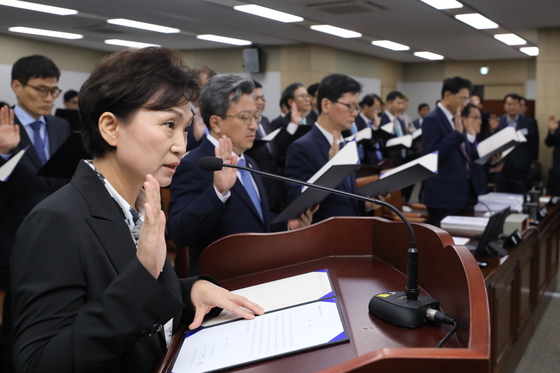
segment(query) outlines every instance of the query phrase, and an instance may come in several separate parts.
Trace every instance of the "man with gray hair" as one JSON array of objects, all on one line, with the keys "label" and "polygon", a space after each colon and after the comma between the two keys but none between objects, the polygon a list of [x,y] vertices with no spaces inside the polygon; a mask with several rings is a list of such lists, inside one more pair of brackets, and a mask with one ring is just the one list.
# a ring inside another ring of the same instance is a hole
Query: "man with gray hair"
[{"label": "man with gray hair", "polygon": [[[257,129],[257,122],[260,114],[257,110],[253,96],[254,84],[251,79],[245,79],[235,75],[223,75],[211,78],[204,87],[199,98],[199,106],[203,120],[209,131],[209,135],[202,141],[201,145],[183,157],[170,186],[171,198],[169,205],[169,216],[167,226],[172,238],[176,245],[189,247],[190,275],[198,275],[198,259],[203,249],[216,240],[231,234],[249,232],[263,233],[287,228],[279,226],[271,228],[271,223],[274,218],[270,212],[265,187],[259,175],[227,168],[213,173],[201,170],[198,166],[199,159],[205,156],[221,157],[224,163],[237,164],[258,170],[256,163],[243,153],[252,147]],[[311,224],[312,214],[309,210],[297,219],[291,220],[288,225],[288,229],[295,229]]]}]

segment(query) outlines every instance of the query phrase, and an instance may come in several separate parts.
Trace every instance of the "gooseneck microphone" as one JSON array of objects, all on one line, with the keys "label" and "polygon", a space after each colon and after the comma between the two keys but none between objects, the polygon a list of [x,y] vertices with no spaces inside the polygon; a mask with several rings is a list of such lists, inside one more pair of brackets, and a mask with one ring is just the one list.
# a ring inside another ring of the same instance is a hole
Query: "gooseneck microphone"
[{"label": "gooseneck microphone", "polygon": [[389,208],[399,216],[408,230],[410,238],[410,244],[407,254],[407,284],[404,292],[386,292],[375,295],[369,303],[369,313],[385,321],[398,326],[409,328],[416,328],[427,324],[430,320],[452,324],[453,318],[449,317],[433,317],[435,309],[439,314],[443,314],[439,309],[439,302],[435,299],[419,294],[418,283],[418,253],[416,246],[415,235],[409,221],[405,217],[400,210],[388,203],[380,200],[350,193],[302,181],[268,173],[250,168],[223,163],[221,158],[207,156],[199,159],[199,168],[208,171],[218,171],[225,167],[240,169],[278,180],[317,189],[342,196],[374,203]]}]

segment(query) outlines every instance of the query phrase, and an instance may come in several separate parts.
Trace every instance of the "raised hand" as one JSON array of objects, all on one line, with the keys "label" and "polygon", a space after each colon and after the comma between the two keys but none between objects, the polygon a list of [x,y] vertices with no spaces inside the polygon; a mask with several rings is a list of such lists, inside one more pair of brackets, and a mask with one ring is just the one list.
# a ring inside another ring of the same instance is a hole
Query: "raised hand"
[{"label": "raised hand", "polygon": [[559,123],[556,120],[554,115],[552,115],[549,117],[548,126],[549,131],[554,131],[559,127]]},{"label": "raised hand", "polygon": [[461,116],[461,107],[460,107],[456,110],[454,122],[455,128],[458,132],[463,133],[464,129]]},{"label": "raised hand", "polygon": [[[214,185],[218,192],[225,196],[235,183],[237,179],[237,173],[236,169],[224,167],[220,170],[214,172]],[[225,135],[219,139],[219,148],[215,148],[215,156],[222,159],[223,163],[228,164],[237,165],[238,157],[232,153],[232,141]]]},{"label": "raised hand", "polygon": [[137,256],[142,265],[157,279],[161,273],[167,254],[167,248],[164,235],[165,233],[165,217],[164,213],[161,209],[160,188],[158,181],[151,175],[147,175],[144,185],[144,189],[146,194],[145,211],[145,217],[143,225],[141,229],[138,243]]},{"label": "raised hand", "polygon": [[332,132],[333,136],[333,144],[332,144],[328,154],[329,160],[333,158],[340,150],[340,145],[339,145],[341,134],[334,131]]},{"label": "raised hand", "polygon": [[20,127],[17,125],[15,125],[14,118],[14,114],[13,110],[7,106],[5,106],[0,109],[0,153],[7,154],[19,144],[20,140]]},{"label": "raised hand", "polygon": [[189,329],[195,329],[200,326],[205,315],[214,307],[219,307],[247,319],[254,319],[255,315],[260,315],[264,314],[264,309],[260,306],[250,301],[246,298],[232,293],[227,290],[205,280],[198,280],[193,285],[191,291],[191,299],[192,303],[195,308],[195,316],[192,323],[189,325]]},{"label": "raised hand", "polygon": [[297,106],[295,102],[292,102],[291,107],[291,123],[300,124],[302,118],[300,113],[297,108]]}]

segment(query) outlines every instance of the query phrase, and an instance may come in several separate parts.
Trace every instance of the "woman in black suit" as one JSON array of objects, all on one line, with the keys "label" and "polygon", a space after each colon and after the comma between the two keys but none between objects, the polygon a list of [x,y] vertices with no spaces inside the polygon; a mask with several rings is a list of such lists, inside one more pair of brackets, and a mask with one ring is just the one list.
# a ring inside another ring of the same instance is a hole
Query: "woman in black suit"
[{"label": "woman in black suit", "polygon": [[79,95],[83,142],[94,160],[80,163],[71,182],[36,207],[24,222],[17,235],[12,264],[12,282],[14,310],[14,361],[17,372],[153,372],[163,356],[180,321],[190,322],[189,328],[197,328],[207,312],[218,313],[222,307],[249,319],[255,316],[239,306],[261,315],[262,308],[213,284],[210,278],[178,279],[166,256],[166,247],[164,238],[165,218],[160,206],[159,187],[168,185],[186,148],[186,129],[193,119],[189,102],[198,98],[198,85],[178,54],[163,47],[118,52],[103,59],[82,87]]}]

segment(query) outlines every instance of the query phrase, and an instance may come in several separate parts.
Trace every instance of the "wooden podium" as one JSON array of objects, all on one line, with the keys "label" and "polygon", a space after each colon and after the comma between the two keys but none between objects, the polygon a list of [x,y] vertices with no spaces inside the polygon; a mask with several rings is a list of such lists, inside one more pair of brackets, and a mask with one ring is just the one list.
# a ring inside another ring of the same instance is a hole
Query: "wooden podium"
[{"label": "wooden podium", "polygon": [[[368,305],[372,296],[383,291],[403,291],[406,283],[406,254],[409,244],[409,235],[403,223],[387,221],[379,218],[348,218],[339,216],[297,231],[268,234],[238,234],[221,239],[207,248],[201,255],[200,269],[202,273],[212,276],[228,289],[236,289],[321,269],[328,268],[337,294],[341,302],[343,317],[350,338],[349,342],[281,357],[227,370],[229,372],[404,372],[488,372],[490,352],[489,310],[484,279],[473,256],[464,246],[453,246],[452,236],[440,229],[426,224],[413,224],[419,255],[419,284],[423,293],[439,300],[443,310],[455,318],[459,325],[457,333],[440,349],[434,348],[450,329],[449,325],[428,325],[418,329],[405,329],[388,324],[369,314]],[[176,334],[174,341],[158,372],[169,372],[184,336],[184,329]]]}]

